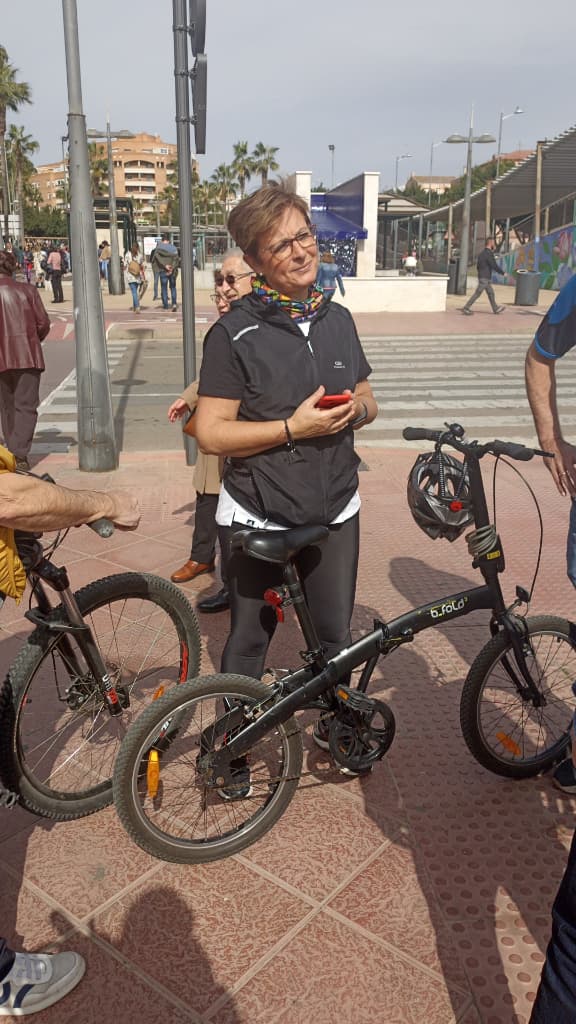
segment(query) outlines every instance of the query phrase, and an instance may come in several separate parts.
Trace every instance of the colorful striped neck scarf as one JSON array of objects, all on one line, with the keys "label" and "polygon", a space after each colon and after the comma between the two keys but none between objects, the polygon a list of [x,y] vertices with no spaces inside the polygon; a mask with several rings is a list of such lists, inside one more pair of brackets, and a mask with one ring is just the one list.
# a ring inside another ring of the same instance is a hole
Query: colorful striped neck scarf
[{"label": "colorful striped neck scarf", "polygon": [[263,277],[259,275],[255,275],[252,280],[252,291],[264,304],[274,304],[285,311],[296,322],[301,322],[313,319],[324,299],[324,293],[312,286],[309,291],[309,297],[305,300],[296,300],[281,294],[269,286]]}]

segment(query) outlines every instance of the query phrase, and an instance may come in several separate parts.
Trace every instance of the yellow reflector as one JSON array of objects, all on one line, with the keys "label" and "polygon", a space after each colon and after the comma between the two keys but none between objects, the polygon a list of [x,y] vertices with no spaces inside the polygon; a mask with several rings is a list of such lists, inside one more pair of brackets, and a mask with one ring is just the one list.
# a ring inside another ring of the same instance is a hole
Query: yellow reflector
[{"label": "yellow reflector", "polygon": [[510,736],[503,732],[497,732],[496,737],[507,751],[519,757],[521,756],[521,750],[519,746]]},{"label": "yellow reflector", "polygon": [[162,684],[158,686],[153,695],[152,700],[155,701],[160,698],[164,694],[165,690],[164,684],[163,686]]},{"label": "yellow reflector", "polygon": [[160,772],[160,765],[158,752],[155,750],[151,750],[148,756],[147,773],[147,792],[149,797],[153,799],[156,797],[159,788]]}]

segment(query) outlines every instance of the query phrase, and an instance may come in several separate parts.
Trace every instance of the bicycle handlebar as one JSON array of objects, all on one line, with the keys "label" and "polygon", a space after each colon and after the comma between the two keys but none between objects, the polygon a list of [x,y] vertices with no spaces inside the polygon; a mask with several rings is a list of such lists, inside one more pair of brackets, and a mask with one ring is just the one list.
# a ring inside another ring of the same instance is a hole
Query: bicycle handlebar
[{"label": "bicycle handlebar", "polygon": [[[464,430],[456,424],[452,424],[445,430],[431,430],[419,427],[406,427],[401,434],[405,440],[427,440],[436,444],[440,443],[449,445],[465,455],[470,455],[480,458],[484,455],[490,453],[499,456],[506,456],[514,460],[523,461],[530,461],[536,454],[546,457],[553,457],[551,453],[544,452],[538,449],[534,449],[518,443],[496,440],[482,444],[475,442],[465,442],[462,438],[464,434]],[[455,427],[461,431],[461,438],[453,431]]]},{"label": "bicycle handlebar", "polygon": [[102,517],[87,524],[90,528],[102,538],[105,539],[109,538],[114,533],[115,529],[114,523],[106,518]]}]

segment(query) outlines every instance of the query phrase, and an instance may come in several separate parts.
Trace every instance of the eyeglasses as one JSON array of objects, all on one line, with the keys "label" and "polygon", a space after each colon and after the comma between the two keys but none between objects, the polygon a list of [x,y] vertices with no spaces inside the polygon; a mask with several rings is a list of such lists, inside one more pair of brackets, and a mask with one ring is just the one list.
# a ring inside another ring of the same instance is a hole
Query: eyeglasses
[{"label": "eyeglasses", "polygon": [[215,285],[218,287],[222,287],[225,283],[233,288],[236,282],[245,278],[253,275],[254,271],[250,271],[235,275],[234,274],[220,275],[215,274],[214,279]]},{"label": "eyeglasses", "polygon": [[316,239],[317,229],[315,225],[310,225],[291,238],[284,239],[272,246],[267,248],[273,257],[281,259],[288,258],[293,252],[293,247],[295,242],[306,249],[316,245]]}]

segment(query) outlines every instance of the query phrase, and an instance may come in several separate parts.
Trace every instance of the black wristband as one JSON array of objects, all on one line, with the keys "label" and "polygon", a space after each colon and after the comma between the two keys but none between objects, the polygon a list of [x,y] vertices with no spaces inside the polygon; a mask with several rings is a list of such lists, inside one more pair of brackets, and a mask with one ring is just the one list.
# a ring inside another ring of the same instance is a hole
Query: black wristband
[{"label": "black wristband", "polygon": [[284,428],[287,440],[286,445],[290,453],[294,453],[296,449],[295,448],[294,440],[288,425],[287,419],[284,419]]}]

